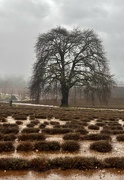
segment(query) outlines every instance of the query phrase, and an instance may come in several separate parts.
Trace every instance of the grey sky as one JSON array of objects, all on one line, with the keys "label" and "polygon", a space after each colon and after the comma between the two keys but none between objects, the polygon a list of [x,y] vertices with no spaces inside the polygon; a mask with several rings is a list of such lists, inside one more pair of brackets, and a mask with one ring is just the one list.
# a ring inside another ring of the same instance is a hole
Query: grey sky
[{"label": "grey sky", "polygon": [[30,76],[31,72],[32,65],[35,60],[34,49],[35,42],[37,37],[39,33],[45,32],[50,29],[59,26],[63,26],[69,29],[76,27],[80,27],[82,29],[94,29],[98,33],[100,37],[103,41],[104,48],[107,54],[110,64],[111,73],[115,75],[116,79],[124,82],[124,49],[124,25],[123,21],[124,15],[124,0],[59,0],[0,0],[0,75],[11,74]]}]

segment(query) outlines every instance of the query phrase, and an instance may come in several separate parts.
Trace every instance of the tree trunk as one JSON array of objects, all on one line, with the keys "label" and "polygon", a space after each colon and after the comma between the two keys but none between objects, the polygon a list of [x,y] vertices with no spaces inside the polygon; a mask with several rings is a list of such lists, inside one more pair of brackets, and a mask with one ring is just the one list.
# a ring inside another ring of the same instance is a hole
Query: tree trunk
[{"label": "tree trunk", "polygon": [[68,88],[64,86],[64,87],[61,88],[62,96],[61,103],[61,107],[68,107],[68,102],[69,92],[69,88]]},{"label": "tree trunk", "polygon": [[40,102],[40,98],[41,92],[39,88],[36,93],[35,102],[37,104],[41,103]]}]

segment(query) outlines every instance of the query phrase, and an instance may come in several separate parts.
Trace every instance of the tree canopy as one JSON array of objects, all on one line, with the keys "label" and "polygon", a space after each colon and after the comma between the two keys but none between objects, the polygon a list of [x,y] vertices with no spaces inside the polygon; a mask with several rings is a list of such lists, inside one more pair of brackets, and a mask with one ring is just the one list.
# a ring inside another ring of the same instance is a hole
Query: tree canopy
[{"label": "tree canopy", "polygon": [[69,90],[74,86],[83,86],[84,88],[85,94],[93,100],[96,94],[101,102],[107,102],[114,84],[113,76],[110,74],[109,70],[108,61],[102,45],[102,42],[96,33],[92,30],[86,30],[74,29],[71,31],[61,27],[56,27],[58,28],[52,29],[48,33],[43,33],[38,36],[37,41],[35,46],[36,58],[37,59],[33,66],[33,72],[30,83],[30,94],[33,99],[39,101],[40,97],[42,91],[46,91],[56,88],[60,90],[62,95],[61,102],[61,106],[68,106]]}]

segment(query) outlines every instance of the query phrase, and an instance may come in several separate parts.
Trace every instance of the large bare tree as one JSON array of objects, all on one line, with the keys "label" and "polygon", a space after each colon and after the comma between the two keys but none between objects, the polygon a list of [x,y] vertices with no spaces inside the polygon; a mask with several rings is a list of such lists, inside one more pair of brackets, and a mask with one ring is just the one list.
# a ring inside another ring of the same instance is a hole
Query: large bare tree
[{"label": "large bare tree", "polygon": [[114,84],[113,76],[109,72],[108,61],[105,54],[102,44],[101,40],[99,39],[97,34],[92,30],[84,30],[82,31],[78,28],[71,31],[61,27],[56,27],[58,28],[53,29],[46,33],[40,34],[37,39],[35,47],[36,56],[37,60],[33,66],[33,72],[30,83],[30,94],[33,99],[39,101],[42,90],[43,91],[51,90],[56,89],[60,89],[62,98],[61,99],[61,106],[68,106],[69,90],[74,86],[84,86],[85,91],[87,95],[93,98],[96,93],[101,101],[107,101],[111,93],[111,90]]}]

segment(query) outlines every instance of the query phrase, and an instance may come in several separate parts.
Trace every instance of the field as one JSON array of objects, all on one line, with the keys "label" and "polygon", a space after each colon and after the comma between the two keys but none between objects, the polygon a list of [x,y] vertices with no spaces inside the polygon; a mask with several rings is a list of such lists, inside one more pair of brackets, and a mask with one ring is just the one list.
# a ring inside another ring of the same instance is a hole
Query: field
[{"label": "field", "polygon": [[79,108],[39,107],[14,105],[10,107],[6,104],[1,104],[0,107],[0,179],[33,179],[74,179],[74,180],[83,178],[85,180],[90,179],[94,180],[101,179],[117,179],[115,180],[123,179],[124,175],[124,110],[83,109]]}]

